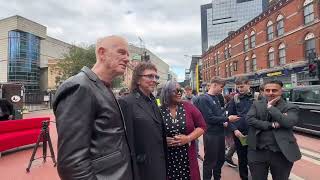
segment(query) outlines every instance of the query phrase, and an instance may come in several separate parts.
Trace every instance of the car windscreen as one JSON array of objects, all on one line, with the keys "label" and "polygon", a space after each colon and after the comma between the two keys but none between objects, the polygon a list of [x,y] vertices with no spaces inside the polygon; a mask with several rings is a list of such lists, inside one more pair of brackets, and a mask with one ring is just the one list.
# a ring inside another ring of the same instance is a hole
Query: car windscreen
[{"label": "car windscreen", "polygon": [[297,89],[293,90],[293,94],[292,99],[293,97],[292,101],[295,102],[311,103],[315,103],[320,104],[320,88],[310,88],[306,89]]}]

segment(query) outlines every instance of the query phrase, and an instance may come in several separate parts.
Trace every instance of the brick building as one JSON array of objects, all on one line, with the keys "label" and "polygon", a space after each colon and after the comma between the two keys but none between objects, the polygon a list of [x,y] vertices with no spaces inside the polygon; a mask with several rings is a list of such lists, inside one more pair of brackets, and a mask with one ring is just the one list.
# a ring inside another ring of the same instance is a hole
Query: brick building
[{"label": "brick building", "polygon": [[282,80],[287,88],[299,85],[319,84],[319,76],[310,76],[308,64],[318,61],[320,50],[319,36],[320,34],[320,2],[317,0],[280,0],[267,10],[246,24],[219,43],[211,48],[202,55],[203,64],[202,75],[204,82],[208,82],[212,76],[219,76],[227,79],[227,87],[230,91],[234,86],[234,77],[243,75],[249,78],[253,87],[256,88],[264,81],[271,79],[277,79]]}]

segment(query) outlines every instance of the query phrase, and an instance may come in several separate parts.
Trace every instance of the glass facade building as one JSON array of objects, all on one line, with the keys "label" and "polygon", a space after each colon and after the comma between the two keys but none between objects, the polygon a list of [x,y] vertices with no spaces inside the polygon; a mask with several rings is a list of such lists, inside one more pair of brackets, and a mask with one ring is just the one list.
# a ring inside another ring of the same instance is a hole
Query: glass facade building
[{"label": "glass facade building", "polygon": [[13,82],[18,82],[23,83],[25,87],[27,92],[35,92],[40,91],[40,38],[32,34],[26,32],[13,30],[8,32],[8,81]]},{"label": "glass facade building", "polygon": [[201,7],[201,25],[202,47],[202,52],[205,52],[209,47],[217,44],[221,41],[227,37],[230,32],[235,31],[241,27],[268,8],[268,0],[213,0],[212,3],[203,5]]}]

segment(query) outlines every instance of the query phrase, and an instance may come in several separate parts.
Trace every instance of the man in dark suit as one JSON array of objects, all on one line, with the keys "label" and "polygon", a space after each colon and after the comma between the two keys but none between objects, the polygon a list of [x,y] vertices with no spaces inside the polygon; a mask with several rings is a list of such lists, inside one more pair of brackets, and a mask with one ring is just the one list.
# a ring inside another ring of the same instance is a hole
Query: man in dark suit
[{"label": "man in dark suit", "polygon": [[110,36],[98,40],[96,44],[96,63],[92,69],[86,67],[82,68],[81,72],[65,81],[57,91],[53,107],[57,122],[58,142],[58,171],[59,175],[62,180],[103,180],[107,179],[128,180],[133,180],[132,166],[124,121],[122,115],[119,105],[113,94],[110,87],[112,79],[119,75],[123,74],[129,61],[128,46],[127,41],[120,37],[116,36]]},{"label": "man in dark suit", "polygon": [[131,93],[127,96],[119,100],[125,118],[131,150],[132,148],[132,155],[134,166],[134,178],[140,180],[166,180],[166,141],[164,127],[164,123],[154,97],[152,93],[155,89],[157,82],[159,79],[155,65],[148,63],[142,63],[137,65],[133,71],[131,86]]},{"label": "man in dark suit", "polygon": [[253,180],[266,180],[270,169],[272,176],[274,180],[286,180],[288,179],[294,162],[301,158],[301,154],[292,130],[294,125],[298,124],[298,113],[299,109],[298,106],[288,103],[281,98],[283,85],[281,81],[274,80],[264,84],[264,96],[266,97],[254,102],[247,115],[247,120],[249,125],[248,140],[248,162]]}]

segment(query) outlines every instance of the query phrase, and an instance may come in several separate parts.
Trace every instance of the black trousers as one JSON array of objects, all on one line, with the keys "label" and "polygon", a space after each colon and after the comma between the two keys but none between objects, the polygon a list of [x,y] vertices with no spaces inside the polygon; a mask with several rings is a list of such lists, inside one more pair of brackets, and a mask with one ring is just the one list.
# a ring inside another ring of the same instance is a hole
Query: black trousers
[{"label": "black trousers", "polygon": [[242,146],[240,140],[236,137],[234,135],[234,140],[237,153],[238,158],[239,170],[240,178],[243,180],[248,180],[248,167],[247,151],[248,153],[247,148],[249,146]]},{"label": "black trousers", "polygon": [[224,134],[218,135],[205,134],[204,137],[204,150],[205,156],[204,154],[203,171],[203,180],[211,180],[212,174],[214,178],[214,180],[220,180],[221,178],[221,170],[225,160],[225,138]]},{"label": "black trousers", "polygon": [[274,152],[267,150],[249,150],[248,153],[248,159],[250,171],[252,176],[252,180],[267,180],[268,173],[270,168],[272,178],[274,180],[288,180],[293,164],[293,162],[288,161],[282,153],[283,152]]}]

